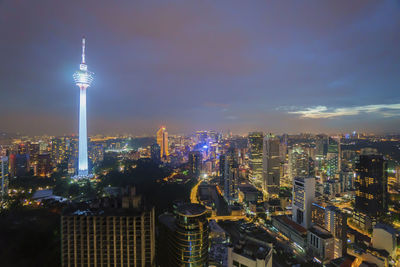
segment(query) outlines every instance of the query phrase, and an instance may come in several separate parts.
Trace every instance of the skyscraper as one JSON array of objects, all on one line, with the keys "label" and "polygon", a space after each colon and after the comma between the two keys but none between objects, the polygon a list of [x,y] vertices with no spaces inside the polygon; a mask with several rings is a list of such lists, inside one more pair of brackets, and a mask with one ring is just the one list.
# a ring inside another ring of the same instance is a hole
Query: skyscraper
[{"label": "skyscraper", "polygon": [[188,157],[189,157],[188,161],[189,165],[189,170],[192,175],[197,178],[200,176],[202,165],[202,155],[200,151],[190,151]]},{"label": "skyscraper", "polygon": [[83,178],[87,177],[89,173],[88,168],[88,159],[87,136],[87,129],[86,106],[86,93],[87,89],[91,84],[93,80],[93,73],[89,72],[85,60],[85,37],[82,40],[82,61],[80,65],[80,69],[74,73],[73,77],[76,84],[80,90],[80,98],[79,121],[79,152],[78,169],[78,173],[77,178]]},{"label": "skyscraper", "polygon": [[293,189],[292,212],[292,220],[301,225],[307,229],[311,226],[312,208],[312,204],[315,198],[315,177],[296,177],[293,181]]},{"label": "skyscraper", "polygon": [[0,155],[0,163],[1,163],[0,167],[1,189],[1,197],[3,198],[6,193],[6,191],[9,179],[8,158],[8,157]]},{"label": "skyscraper", "polygon": [[326,160],[327,160],[327,173],[328,177],[334,177],[341,169],[341,158],[340,153],[341,155],[340,142],[340,138],[338,137],[333,137],[335,138],[330,137],[328,140],[328,148]]},{"label": "skyscraper", "polygon": [[165,213],[159,216],[160,226],[159,252],[160,254],[160,266],[171,267],[181,266],[182,267],[207,267],[208,265],[209,230],[206,211],[205,207],[199,204],[179,204],[174,211],[175,215]]},{"label": "skyscraper", "polygon": [[223,172],[224,186],[224,197],[228,204],[232,204],[238,200],[238,194],[239,172],[239,166],[237,160],[237,154],[235,149],[232,148],[231,147],[225,156],[223,163],[224,164],[223,168],[224,168]]},{"label": "skyscraper", "polygon": [[300,176],[305,177],[309,176],[310,164],[308,155],[301,147],[297,146],[291,149],[289,153],[289,176],[290,180],[292,180],[296,177]]},{"label": "skyscraper", "polygon": [[280,139],[271,134],[269,134],[264,137],[263,146],[263,191],[267,193],[269,198],[277,198],[279,194],[280,180],[280,155],[279,151],[280,143]]},{"label": "skyscraper", "polygon": [[151,145],[150,150],[151,157],[152,161],[158,164],[161,162],[161,149],[159,145],[155,143]]},{"label": "skyscraper", "polygon": [[29,159],[29,155],[27,154],[10,154],[9,159],[9,163],[10,169],[9,167],[11,177],[22,176],[26,175],[29,171],[30,169]]},{"label": "skyscraper", "polygon": [[261,185],[262,183],[263,161],[263,142],[264,134],[261,132],[252,132],[248,134],[249,152],[249,158],[250,176],[254,179],[257,186]]},{"label": "skyscraper", "polygon": [[361,154],[356,165],[356,173],[355,186],[356,190],[355,205],[355,222],[365,229],[371,229],[373,224],[376,220],[376,218],[382,215],[387,211],[388,207],[387,176],[387,163],[382,155],[370,154]]},{"label": "skyscraper", "polygon": [[167,159],[169,155],[168,148],[168,134],[165,127],[163,125],[157,132],[157,144],[160,146],[161,150],[161,159],[163,160]]}]

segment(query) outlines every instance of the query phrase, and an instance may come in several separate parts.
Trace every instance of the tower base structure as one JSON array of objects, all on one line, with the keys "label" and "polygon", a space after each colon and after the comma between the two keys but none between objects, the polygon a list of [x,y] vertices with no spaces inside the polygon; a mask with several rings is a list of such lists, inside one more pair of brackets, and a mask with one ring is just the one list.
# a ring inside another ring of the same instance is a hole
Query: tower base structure
[{"label": "tower base structure", "polygon": [[91,179],[95,177],[94,176],[93,174],[78,174],[71,177],[71,178],[75,180]]}]

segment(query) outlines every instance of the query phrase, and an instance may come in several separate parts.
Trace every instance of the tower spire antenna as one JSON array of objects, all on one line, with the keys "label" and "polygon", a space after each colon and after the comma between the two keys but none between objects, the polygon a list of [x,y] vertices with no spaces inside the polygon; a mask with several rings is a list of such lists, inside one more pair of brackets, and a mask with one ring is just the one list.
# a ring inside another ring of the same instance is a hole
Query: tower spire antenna
[{"label": "tower spire antenna", "polygon": [[82,41],[82,64],[85,64],[85,36],[83,36]]}]

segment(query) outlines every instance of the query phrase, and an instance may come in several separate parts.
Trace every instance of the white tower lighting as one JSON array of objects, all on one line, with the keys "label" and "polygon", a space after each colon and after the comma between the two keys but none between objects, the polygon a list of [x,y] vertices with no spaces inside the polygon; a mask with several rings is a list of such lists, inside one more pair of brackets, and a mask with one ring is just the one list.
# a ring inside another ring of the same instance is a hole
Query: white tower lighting
[{"label": "white tower lighting", "polygon": [[80,99],[79,122],[79,151],[78,174],[78,178],[88,177],[89,174],[88,169],[88,163],[87,140],[87,129],[86,106],[86,93],[87,89],[91,84],[93,80],[93,74],[87,70],[87,66],[85,60],[85,37],[83,37],[82,42],[82,62],[80,65],[80,70],[76,71],[73,76],[75,83],[80,89]]}]

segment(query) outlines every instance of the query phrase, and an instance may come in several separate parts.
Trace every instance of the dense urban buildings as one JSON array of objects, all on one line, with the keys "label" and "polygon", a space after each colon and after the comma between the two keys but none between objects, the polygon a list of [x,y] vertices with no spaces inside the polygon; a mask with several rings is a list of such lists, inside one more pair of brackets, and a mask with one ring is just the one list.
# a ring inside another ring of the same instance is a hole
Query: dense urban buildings
[{"label": "dense urban buildings", "polygon": [[[8,207],[10,198],[29,207],[50,207],[55,210],[61,207],[62,265],[68,266],[109,264],[120,265],[130,262],[144,267],[149,262],[161,266],[176,266],[181,263],[196,266],[218,265],[225,266],[269,266],[275,262],[284,266],[299,263],[329,264],[344,261],[361,261],[385,264],[396,261],[397,235],[397,204],[391,201],[399,189],[395,171],[397,164],[388,156],[384,156],[370,145],[379,142],[376,136],[359,139],[348,139],[336,136],[290,135],[286,137],[260,134],[263,138],[263,166],[270,166],[270,172],[263,172],[264,178],[272,174],[279,178],[279,186],[271,178],[269,194],[267,185],[258,184],[251,169],[250,144],[248,137],[215,134],[211,131],[200,131],[190,135],[170,135],[168,144],[169,158],[161,160],[161,148],[157,143],[157,137],[111,137],[93,136],[88,139],[89,164],[94,167],[93,177],[84,184],[71,179],[77,169],[78,141],[75,136],[21,138],[2,148],[4,166],[3,206]],[[144,202],[159,201],[153,209],[142,208],[140,197],[126,192],[123,186],[123,184],[150,183],[141,187],[146,193]],[[19,185],[28,179],[37,179],[39,185],[24,189],[33,196],[23,195]],[[341,171],[329,165],[334,161],[328,160],[328,152],[332,160],[340,161]],[[170,194],[183,196],[167,200]],[[336,169],[333,177],[328,173],[330,169]],[[201,236],[201,240],[189,239],[194,236]],[[192,253],[185,253],[192,244]],[[179,204],[190,199],[191,204]],[[379,235],[387,236],[387,240],[380,239]],[[160,175],[152,183],[153,175]],[[362,244],[367,244],[366,249],[361,249]],[[197,241],[195,251],[193,241]],[[152,194],[158,188],[158,193]]]}]

